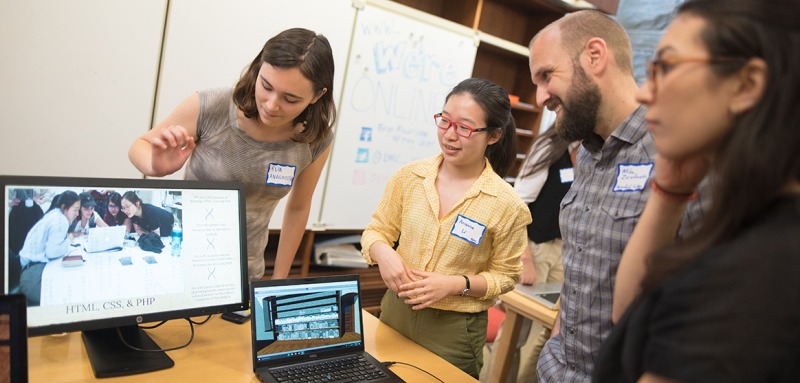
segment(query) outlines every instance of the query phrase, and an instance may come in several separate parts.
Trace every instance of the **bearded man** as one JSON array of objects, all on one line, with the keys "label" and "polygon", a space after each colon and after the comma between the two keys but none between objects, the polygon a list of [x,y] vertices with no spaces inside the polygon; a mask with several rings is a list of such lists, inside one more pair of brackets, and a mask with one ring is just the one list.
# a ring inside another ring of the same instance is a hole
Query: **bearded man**
[{"label": "bearded man", "polygon": [[[550,338],[545,345],[538,360],[537,371],[539,382],[589,382],[600,345],[611,331],[615,276],[624,247],[638,220],[650,191],[650,176],[653,170],[655,151],[652,138],[646,128],[645,117],[646,109],[635,100],[637,86],[633,74],[631,44],[623,27],[609,16],[597,11],[580,11],[568,14],[541,30],[532,40],[530,46],[530,66],[532,81],[537,87],[537,104],[556,112],[555,129],[564,140],[583,142],[577,155],[573,184],[560,204],[559,223],[563,239],[564,284],[561,293],[560,311]],[[685,235],[698,226],[702,217],[702,204],[699,200],[690,204],[683,218],[680,235]]]}]

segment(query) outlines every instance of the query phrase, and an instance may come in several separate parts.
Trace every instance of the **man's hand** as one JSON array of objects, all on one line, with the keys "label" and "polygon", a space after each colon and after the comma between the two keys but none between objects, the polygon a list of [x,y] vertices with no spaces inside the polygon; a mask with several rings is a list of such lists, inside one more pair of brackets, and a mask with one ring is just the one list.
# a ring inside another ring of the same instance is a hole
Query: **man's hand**
[{"label": "man's hand", "polygon": [[556,315],[556,317],[552,328],[550,338],[557,336],[560,330],[560,315]]},{"label": "man's hand", "polygon": [[536,283],[538,278],[535,266],[532,260],[532,252],[530,246],[526,246],[524,253],[521,257],[522,265],[522,272],[520,278],[520,282],[524,285],[532,285]]}]

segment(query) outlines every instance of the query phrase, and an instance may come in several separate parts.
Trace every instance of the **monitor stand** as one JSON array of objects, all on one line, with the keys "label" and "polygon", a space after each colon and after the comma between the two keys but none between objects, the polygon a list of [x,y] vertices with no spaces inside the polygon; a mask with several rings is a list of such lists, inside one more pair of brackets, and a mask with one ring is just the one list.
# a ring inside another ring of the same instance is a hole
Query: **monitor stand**
[{"label": "monitor stand", "polygon": [[[119,338],[116,327],[97,330],[83,331],[82,336],[91,364],[94,373],[97,378],[113,377],[143,373],[174,367],[174,361],[162,351],[154,352],[137,351],[126,346]],[[160,350],[159,346],[141,329],[137,325],[119,327],[120,332],[128,344],[137,348],[148,350]]]}]

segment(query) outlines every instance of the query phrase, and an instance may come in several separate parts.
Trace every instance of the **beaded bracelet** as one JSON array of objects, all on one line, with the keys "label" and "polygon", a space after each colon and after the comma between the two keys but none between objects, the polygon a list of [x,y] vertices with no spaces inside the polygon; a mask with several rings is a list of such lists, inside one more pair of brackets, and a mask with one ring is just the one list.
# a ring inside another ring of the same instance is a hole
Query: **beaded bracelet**
[{"label": "beaded bracelet", "polygon": [[696,191],[689,193],[677,193],[668,191],[663,189],[656,182],[654,178],[651,183],[651,189],[656,193],[672,201],[679,202],[684,202],[693,201],[698,198],[698,194]]}]

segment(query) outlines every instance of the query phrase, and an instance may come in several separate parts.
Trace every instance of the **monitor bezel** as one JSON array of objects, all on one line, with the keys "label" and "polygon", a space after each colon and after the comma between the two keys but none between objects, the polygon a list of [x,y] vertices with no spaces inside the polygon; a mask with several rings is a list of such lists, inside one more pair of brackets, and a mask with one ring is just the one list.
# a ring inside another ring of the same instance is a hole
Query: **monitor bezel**
[{"label": "monitor bezel", "polygon": [[[26,176],[0,175],[0,187],[3,192],[4,200],[7,186],[53,187],[98,188],[156,189],[235,190],[238,195],[239,209],[241,282],[240,290],[241,302],[155,312],[138,315],[130,315],[108,318],[101,318],[84,321],[51,324],[42,326],[28,327],[28,336],[35,336],[136,325],[146,323],[218,314],[223,312],[243,310],[249,308],[249,282],[247,268],[247,246],[245,196],[245,184],[234,181],[210,181],[155,179],[90,178],[43,176]],[[0,221],[0,237],[3,246],[2,257],[3,273],[0,277],[3,283],[3,293],[8,294],[8,282],[6,276],[9,256],[6,244],[6,217]]]}]

